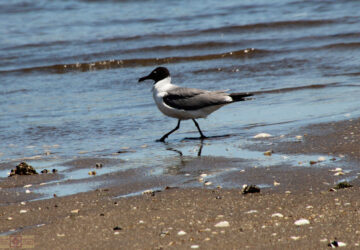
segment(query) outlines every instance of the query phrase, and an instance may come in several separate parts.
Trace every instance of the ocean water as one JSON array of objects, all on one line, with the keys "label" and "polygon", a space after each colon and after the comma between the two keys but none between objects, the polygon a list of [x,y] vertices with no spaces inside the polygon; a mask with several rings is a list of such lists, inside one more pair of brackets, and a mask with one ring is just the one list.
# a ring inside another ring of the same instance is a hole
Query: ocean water
[{"label": "ocean water", "polygon": [[166,145],[154,141],[176,126],[177,121],[162,115],[153,102],[150,81],[138,83],[138,78],[147,74],[157,66],[165,66],[170,70],[173,82],[182,86],[209,89],[228,89],[235,92],[255,92],[254,100],[228,105],[206,118],[198,121],[205,135],[212,136],[231,135],[207,141],[201,149],[202,155],[250,159],[254,153],[239,149],[258,133],[264,132],[279,136],[307,124],[359,117],[360,95],[360,1],[300,1],[283,0],[273,1],[236,1],[232,0],[182,1],[159,0],[115,1],[86,0],[46,1],[15,0],[0,2],[0,163],[16,163],[21,160],[48,161],[49,165],[79,157],[115,157],[127,161],[126,168],[141,168],[162,164],[180,151],[184,155],[197,157],[199,141],[183,139],[198,136],[197,130],[191,121],[183,122],[179,131],[170,136]]}]

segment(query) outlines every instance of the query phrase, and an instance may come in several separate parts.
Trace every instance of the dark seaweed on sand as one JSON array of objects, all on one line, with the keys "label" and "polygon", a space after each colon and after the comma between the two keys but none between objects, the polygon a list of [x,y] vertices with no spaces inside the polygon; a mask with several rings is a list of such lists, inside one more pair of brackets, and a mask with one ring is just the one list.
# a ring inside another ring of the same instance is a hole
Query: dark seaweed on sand
[{"label": "dark seaweed on sand", "polygon": [[25,162],[21,162],[20,164],[16,166],[16,168],[11,170],[9,177],[16,175],[31,175],[38,174],[34,168],[30,165],[29,165]]}]

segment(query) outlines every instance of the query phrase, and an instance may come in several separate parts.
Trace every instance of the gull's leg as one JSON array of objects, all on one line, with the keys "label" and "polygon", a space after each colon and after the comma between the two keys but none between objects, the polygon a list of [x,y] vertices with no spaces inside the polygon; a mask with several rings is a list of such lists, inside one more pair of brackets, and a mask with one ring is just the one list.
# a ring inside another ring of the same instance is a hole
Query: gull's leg
[{"label": "gull's leg", "polygon": [[196,126],[201,136],[199,137],[202,139],[206,138],[206,136],[204,136],[198,124],[195,119],[192,119]]},{"label": "gull's leg", "polygon": [[158,141],[163,142],[164,142],[167,137],[175,131],[179,129],[181,120],[179,118],[177,126],[172,130],[160,138]]}]

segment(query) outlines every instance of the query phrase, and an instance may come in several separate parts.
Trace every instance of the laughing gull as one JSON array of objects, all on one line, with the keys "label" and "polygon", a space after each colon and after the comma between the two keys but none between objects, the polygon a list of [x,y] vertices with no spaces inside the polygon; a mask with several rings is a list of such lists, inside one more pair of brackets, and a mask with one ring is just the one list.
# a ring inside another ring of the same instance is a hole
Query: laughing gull
[{"label": "laughing gull", "polygon": [[154,101],[161,112],[167,116],[178,119],[177,126],[172,130],[161,137],[158,141],[164,142],[169,135],[178,129],[179,129],[181,120],[185,120],[192,119],[200,134],[200,139],[206,138],[202,132],[196,120],[198,118],[205,118],[210,114],[223,106],[234,102],[247,100],[245,98],[254,95],[250,93],[227,93],[224,91],[210,91],[193,88],[180,87],[171,83],[171,78],[168,69],[164,67],[157,67],[147,76],[140,78],[139,82],[146,80],[154,80],[154,85],[152,89]]}]

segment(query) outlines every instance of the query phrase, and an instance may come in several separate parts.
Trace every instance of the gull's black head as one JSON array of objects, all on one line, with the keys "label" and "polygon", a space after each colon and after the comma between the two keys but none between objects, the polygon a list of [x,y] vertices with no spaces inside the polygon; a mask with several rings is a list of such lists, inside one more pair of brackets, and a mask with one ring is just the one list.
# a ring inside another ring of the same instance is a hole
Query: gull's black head
[{"label": "gull's black head", "polygon": [[146,80],[154,80],[155,82],[155,83],[164,79],[170,76],[170,74],[167,68],[163,67],[158,67],[152,71],[148,76],[143,77],[139,79],[139,82]]}]

